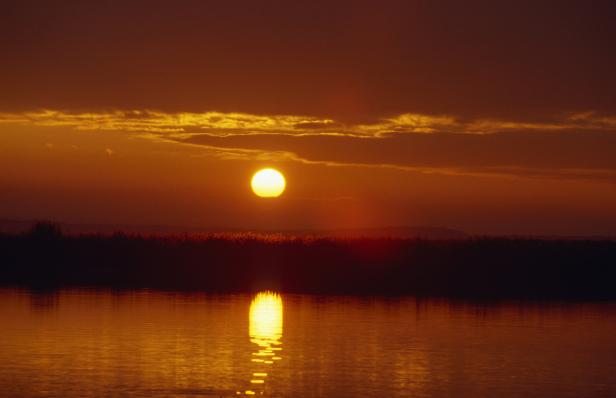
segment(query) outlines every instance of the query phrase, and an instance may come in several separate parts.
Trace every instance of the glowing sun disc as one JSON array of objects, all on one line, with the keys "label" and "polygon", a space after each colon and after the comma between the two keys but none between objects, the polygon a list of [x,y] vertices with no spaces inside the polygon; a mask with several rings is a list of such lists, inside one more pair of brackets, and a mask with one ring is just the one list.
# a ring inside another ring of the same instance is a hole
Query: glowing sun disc
[{"label": "glowing sun disc", "polygon": [[251,183],[252,190],[257,196],[265,198],[271,198],[280,196],[285,191],[286,184],[284,176],[278,171],[272,168],[260,169],[252,178]]}]

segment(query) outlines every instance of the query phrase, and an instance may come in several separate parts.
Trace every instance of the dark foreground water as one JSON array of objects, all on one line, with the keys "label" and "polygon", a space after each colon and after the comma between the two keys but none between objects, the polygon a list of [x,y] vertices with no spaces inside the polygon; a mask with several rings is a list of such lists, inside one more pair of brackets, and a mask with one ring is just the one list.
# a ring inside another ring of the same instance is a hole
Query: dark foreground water
[{"label": "dark foreground water", "polygon": [[148,291],[120,292],[72,290],[42,293],[19,290],[0,290],[0,395],[4,397],[100,397],[105,396],[180,397],[257,395],[283,397],[616,397],[616,304],[527,303],[475,304],[450,301],[427,301],[412,299],[372,299],[271,294],[245,295],[180,294]]}]

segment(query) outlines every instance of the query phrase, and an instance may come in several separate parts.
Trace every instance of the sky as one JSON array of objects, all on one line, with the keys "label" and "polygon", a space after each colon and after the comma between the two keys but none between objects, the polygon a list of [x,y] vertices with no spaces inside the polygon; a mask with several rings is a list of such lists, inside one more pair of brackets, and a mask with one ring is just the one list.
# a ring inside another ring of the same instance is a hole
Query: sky
[{"label": "sky", "polygon": [[[47,1],[3,1],[0,23],[0,218],[88,223],[258,229],[324,229],[399,226],[444,226],[479,234],[616,235],[616,53],[614,49],[616,7],[612,1],[316,1],[305,2],[271,1]],[[275,167],[287,176],[287,191],[278,199],[259,199],[250,191],[250,177],[262,167]]]}]

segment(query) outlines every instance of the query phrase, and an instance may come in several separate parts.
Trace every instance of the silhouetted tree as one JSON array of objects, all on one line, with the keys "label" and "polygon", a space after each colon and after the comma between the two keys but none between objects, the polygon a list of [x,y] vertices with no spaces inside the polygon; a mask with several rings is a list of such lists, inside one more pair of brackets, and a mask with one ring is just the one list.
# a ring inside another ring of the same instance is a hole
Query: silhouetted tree
[{"label": "silhouetted tree", "polygon": [[56,240],[62,238],[62,233],[61,226],[57,223],[49,221],[37,221],[30,229],[27,234],[32,237],[37,239]]}]

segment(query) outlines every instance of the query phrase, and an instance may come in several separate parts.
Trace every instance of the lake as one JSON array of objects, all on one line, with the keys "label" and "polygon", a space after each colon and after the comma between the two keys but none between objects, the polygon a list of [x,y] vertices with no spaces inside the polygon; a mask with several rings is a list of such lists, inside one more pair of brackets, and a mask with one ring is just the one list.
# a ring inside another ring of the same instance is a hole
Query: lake
[{"label": "lake", "polygon": [[4,288],[0,292],[0,395],[7,397],[208,397],[258,395],[274,397],[599,397],[616,396],[616,303],[513,302],[485,303],[407,298],[364,298],[336,296],[281,295],[270,292],[240,295],[220,295],[148,291],[62,290],[44,292]]}]

